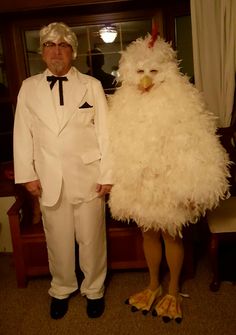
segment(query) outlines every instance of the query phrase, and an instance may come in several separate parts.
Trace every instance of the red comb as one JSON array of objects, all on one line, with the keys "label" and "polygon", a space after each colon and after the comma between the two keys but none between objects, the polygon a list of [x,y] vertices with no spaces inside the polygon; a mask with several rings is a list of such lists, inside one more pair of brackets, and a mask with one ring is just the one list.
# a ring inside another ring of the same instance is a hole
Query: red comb
[{"label": "red comb", "polygon": [[154,20],[152,20],[152,35],[150,40],[148,44],[148,47],[151,48],[153,47],[156,40],[157,40],[158,34],[158,26],[156,21]]}]

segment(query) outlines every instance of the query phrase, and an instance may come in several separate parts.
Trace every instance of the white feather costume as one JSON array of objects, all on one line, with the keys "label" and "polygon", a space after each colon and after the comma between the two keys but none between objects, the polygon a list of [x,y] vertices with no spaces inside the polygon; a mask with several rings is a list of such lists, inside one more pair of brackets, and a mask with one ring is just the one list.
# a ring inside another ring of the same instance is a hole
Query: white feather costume
[{"label": "white feather costume", "polygon": [[[134,220],[142,229],[147,230],[151,228],[156,230],[161,229],[167,231],[172,235],[181,234],[181,228],[188,223],[195,223],[200,215],[204,214],[206,210],[214,208],[220,200],[226,197],[228,192],[228,157],[215,134],[216,128],[215,117],[207,111],[201,95],[193,85],[189,83],[188,78],[180,73],[175,52],[167,42],[158,37],[153,47],[147,46],[152,36],[148,35],[145,39],[141,38],[130,44],[122,54],[119,69],[122,85],[110,99],[110,110],[109,115],[112,159],[113,157],[114,185],[110,194],[109,204],[112,216],[118,220]],[[151,80],[151,87],[144,92],[139,90],[140,82],[144,87]]]}]

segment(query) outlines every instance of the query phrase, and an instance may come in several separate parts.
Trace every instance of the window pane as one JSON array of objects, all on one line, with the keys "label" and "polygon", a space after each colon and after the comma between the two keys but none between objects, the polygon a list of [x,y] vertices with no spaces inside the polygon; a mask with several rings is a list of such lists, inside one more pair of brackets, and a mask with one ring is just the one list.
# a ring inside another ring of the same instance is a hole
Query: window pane
[{"label": "window pane", "polygon": [[39,73],[43,71],[45,68],[44,62],[42,61],[41,56],[39,53],[39,31],[37,30],[32,30],[30,31],[26,31],[25,33],[26,49],[26,53],[29,67],[30,75],[34,75]]},{"label": "window pane", "polygon": [[88,38],[87,27],[86,26],[82,26],[80,27],[74,27],[72,28],[75,33],[76,33],[78,40],[78,48],[77,59],[75,60],[73,65],[80,71],[83,73],[86,73],[87,69],[86,60],[86,55],[89,48],[89,42]]},{"label": "window pane", "polygon": [[146,33],[151,33],[151,28],[152,24],[151,20],[141,20],[143,21],[138,21],[124,22],[120,24],[121,28],[122,35],[122,39],[123,49],[125,49],[128,44],[140,37],[144,37],[148,34]]},{"label": "window pane", "polygon": [[193,57],[192,45],[191,24],[191,17],[189,16],[180,16],[182,17],[177,17],[175,21],[176,44],[178,52],[178,57],[181,61],[180,65],[181,71],[189,76],[191,81],[193,81],[194,76]]}]

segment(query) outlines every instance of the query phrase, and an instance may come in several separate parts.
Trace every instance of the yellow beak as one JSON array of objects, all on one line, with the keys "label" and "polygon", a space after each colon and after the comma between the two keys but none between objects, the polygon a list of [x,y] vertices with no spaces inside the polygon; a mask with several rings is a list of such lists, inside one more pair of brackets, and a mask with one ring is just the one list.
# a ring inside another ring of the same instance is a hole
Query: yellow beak
[{"label": "yellow beak", "polygon": [[153,83],[152,78],[147,75],[144,76],[140,79],[139,84],[138,86],[141,91],[148,91],[153,85]]}]

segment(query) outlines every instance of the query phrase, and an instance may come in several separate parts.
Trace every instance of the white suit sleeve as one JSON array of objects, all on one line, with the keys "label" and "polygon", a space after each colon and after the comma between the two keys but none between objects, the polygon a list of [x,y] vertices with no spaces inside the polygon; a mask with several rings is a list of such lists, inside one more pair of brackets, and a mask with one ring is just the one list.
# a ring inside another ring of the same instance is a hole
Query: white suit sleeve
[{"label": "white suit sleeve", "polygon": [[19,92],[18,97],[15,116],[14,124],[13,141],[14,161],[14,165],[15,183],[23,183],[31,181],[38,179],[37,175],[34,168],[33,139],[31,129],[31,115],[26,103],[26,94],[24,82]]}]

